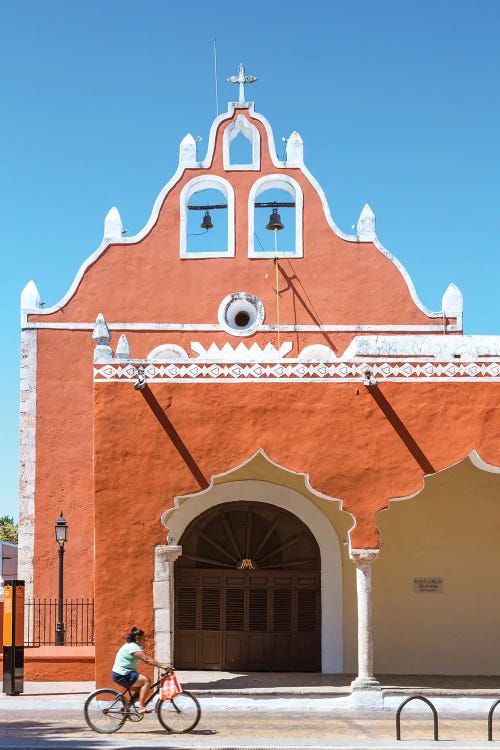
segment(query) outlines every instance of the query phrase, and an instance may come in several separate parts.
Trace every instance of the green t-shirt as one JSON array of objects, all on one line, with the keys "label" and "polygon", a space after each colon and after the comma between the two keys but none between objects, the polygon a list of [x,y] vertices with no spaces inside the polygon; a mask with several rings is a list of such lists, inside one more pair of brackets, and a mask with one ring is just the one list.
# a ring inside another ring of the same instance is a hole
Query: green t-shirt
[{"label": "green t-shirt", "polygon": [[127,642],[119,649],[116,655],[114,664],[112,668],[112,671],[122,675],[125,675],[132,671],[136,671],[138,659],[133,657],[132,654],[143,650],[137,643],[133,642],[129,643]]}]

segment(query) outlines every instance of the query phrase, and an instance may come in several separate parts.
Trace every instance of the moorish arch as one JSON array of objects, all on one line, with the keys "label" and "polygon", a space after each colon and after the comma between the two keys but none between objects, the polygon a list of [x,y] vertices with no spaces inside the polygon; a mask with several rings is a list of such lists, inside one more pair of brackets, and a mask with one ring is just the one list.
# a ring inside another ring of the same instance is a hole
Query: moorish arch
[{"label": "moorish arch", "polygon": [[[310,535],[309,550],[317,545],[319,572],[319,634],[321,638],[321,651],[319,668],[325,673],[343,673],[343,554],[341,543],[347,541],[347,533],[352,524],[352,516],[340,510],[339,501],[316,492],[310,486],[306,475],[289,471],[272,462],[261,450],[244,464],[227,473],[214,477],[209,488],[199,493],[175,499],[175,507],[163,513],[162,521],[169,530],[169,543],[173,549],[185,539],[189,543],[190,532],[196,534],[197,520],[201,520],[201,530],[204,531],[204,519],[217,518],[219,511],[236,510],[240,506],[246,513],[250,509],[264,530],[266,522],[268,531],[278,514],[273,512],[281,509],[287,521],[290,533],[287,538],[294,536],[293,527],[301,534],[301,526]],[[172,563],[170,589],[173,598],[176,570]],[[174,617],[170,606],[168,616],[171,620],[171,630],[174,631]],[[188,567],[183,563],[179,563],[179,572]],[[283,576],[283,567],[277,575]],[[215,566],[205,568],[213,571]]]},{"label": "moorish arch", "polygon": [[[463,674],[497,674],[500,657],[498,630],[500,623],[500,582],[497,575],[500,538],[500,469],[484,461],[474,451],[459,462],[425,478],[423,489],[410,497],[392,500],[387,508],[376,516],[381,536],[381,552],[373,568],[373,620],[375,673]],[[388,619],[387,611],[394,615]]]}]

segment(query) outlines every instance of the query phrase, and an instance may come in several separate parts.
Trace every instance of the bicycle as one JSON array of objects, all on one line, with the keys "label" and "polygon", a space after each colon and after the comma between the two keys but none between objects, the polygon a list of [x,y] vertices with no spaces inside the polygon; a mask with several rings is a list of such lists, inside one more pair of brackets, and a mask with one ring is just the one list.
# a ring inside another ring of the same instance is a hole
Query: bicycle
[{"label": "bicycle", "polygon": [[[86,700],[84,707],[84,717],[89,727],[99,733],[110,734],[119,730],[127,719],[134,722],[142,721],[145,714],[139,712],[136,703],[139,696],[139,690],[133,692],[128,686],[122,693],[113,688],[100,688],[91,693]],[[186,733],[196,728],[201,716],[201,708],[196,697],[189,692],[181,688],[181,692],[170,699],[157,698],[155,709],[159,722],[168,733]],[[173,674],[173,670],[161,675],[160,679],[151,686],[153,692],[150,696],[148,704],[159,694],[163,677],[168,674]]]}]

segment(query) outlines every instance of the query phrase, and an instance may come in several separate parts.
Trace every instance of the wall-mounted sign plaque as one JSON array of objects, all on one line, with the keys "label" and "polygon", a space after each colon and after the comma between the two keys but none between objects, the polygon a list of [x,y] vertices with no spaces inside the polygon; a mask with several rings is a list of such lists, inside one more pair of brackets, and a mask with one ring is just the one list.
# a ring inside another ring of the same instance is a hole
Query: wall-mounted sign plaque
[{"label": "wall-mounted sign plaque", "polygon": [[444,578],[414,578],[414,593],[443,593]]}]

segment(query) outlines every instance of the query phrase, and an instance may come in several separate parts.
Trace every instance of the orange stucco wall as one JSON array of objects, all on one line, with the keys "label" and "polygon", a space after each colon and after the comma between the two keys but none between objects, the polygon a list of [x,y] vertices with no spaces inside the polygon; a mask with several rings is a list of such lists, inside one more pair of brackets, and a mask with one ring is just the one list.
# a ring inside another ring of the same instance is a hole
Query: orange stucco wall
[{"label": "orange stucco wall", "polygon": [[[343,509],[353,514],[357,522],[351,533],[351,545],[358,548],[379,546],[375,516],[392,498],[413,494],[422,488],[424,474],[453,465],[475,448],[487,462],[500,463],[500,438],[492,422],[490,386],[478,384],[383,384],[376,390],[353,384],[246,384],[152,384],[150,391],[136,392],[130,384],[96,383],[94,412],[96,532],[96,657],[99,678],[106,678],[112,656],[109,644],[119,645],[122,634],[108,612],[117,612],[123,625],[140,621],[147,632],[153,632],[152,609],[153,546],[165,543],[165,530],[158,521],[162,512],[172,505],[174,496],[197,492],[212,475],[228,471],[262,448],[271,460],[294,471],[309,473],[312,488],[343,501]],[[156,402],[167,416],[170,426],[167,433],[150,406]],[[467,412],[463,408],[464,399],[471,403]]]},{"label": "orange stucco wall", "polygon": [[[95,656],[93,647],[41,647],[37,648],[25,648],[24,653],[24,682],[60,682],[91,681],[95,680]],[[0,653],[0,666],[3,662],[3,655]]]}]

